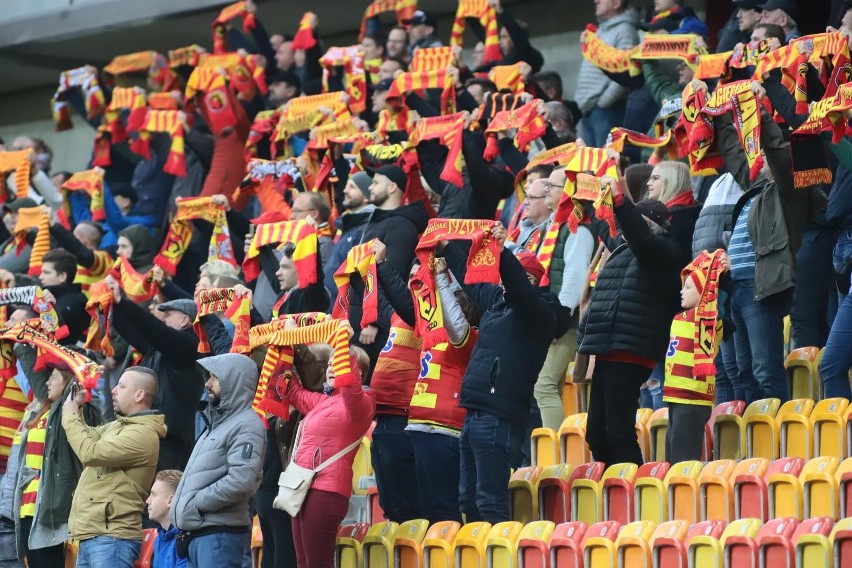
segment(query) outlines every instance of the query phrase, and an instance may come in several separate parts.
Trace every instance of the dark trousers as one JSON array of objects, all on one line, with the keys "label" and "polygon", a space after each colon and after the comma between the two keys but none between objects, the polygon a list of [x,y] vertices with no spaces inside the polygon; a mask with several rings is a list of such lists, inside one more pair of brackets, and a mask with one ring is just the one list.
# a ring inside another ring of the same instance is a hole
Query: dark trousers
[{"label": "dark trousers", "polygon": [[[65,546],[63,542],[62,544],[40,549],[28,550],[26,554],[27,566],[30,568],[51,568],[64,566],[65,552]],[[22,538],[24,542],[28,542],[32,525],[33,517],[25,517],[20,520],[21,524]]]},{"label": "dark trousers", "polygon": [[407,431],[413,447],[416,463],[416,472],[419,500],[423,514],[430,524],[444,520],[462,521],[459,504],[460,451],[459,438],[438,433],[431,433],[416,431]]},{"label": "dark trousers", "polygon": [[467,522],[486,521],[493,524],[511,520],[510,511],[510,500],[508,486],[511,468],[517,466],[521,459],[521,449],[526,429],[525,425],[510,422],[481,410],[470,410],[465,419],[460,439],[460,463],[459,504]]},{"label": "dark trousers", "polygon": [[599,360],[595,361],[587,420],[586,440],[595,460],[604,462],[607,466],[618,463],[634,463],[641,465],[643,461],[635,430],[636,412],[639,406],[640,387],[649,377],[652,370],[644,366],[626,363]]},{"label": "dark trousers", "polygon": [[337,529],[346,515],[349,503],[347,498],[340,494],[318,490],[310,489],[298,514],[292,518],[292,527],[293,537],[299,568],[330,568],[334,567],[334,561]]},{"label": "dark trousers", "polygon": [[411,441],[405,431],[408,422],[406,416],[382,414],[376,416],[376,426],[373,432],[371,447],[371,460],[375,474],[379,500],[386,519],[399,523],[413,519],[422,518],[421,510],[419,505],[415,458]]},{"label": "dark trousers", "polygon": [[673,403],[668,403],[669,413],[669,419],[666,436],[666,459],[671,464],[692,460],[701,460],[701,453],[704,436],[704,426],[710,418],[713,406]]},{"label": "dark trousers", "polygon": [[802,243],[797,255],[797,285],[790,313],[793,344],[795,348],[810,346],[823,347],[826,342],[837,307],[836,289],[832,259],[836,238],[831,230],[817,225],[809,225],[802,234]]},{"label": "dark trousers", "polygon": [[852,293],[843,300],[838,311],[827,342],[820,366],[820,373],[823,383],[825,398],[837,397],[852,398],[852,388],[850,390],[849,371],[852,366]]},{"label": "dark trousers", "polygon": [[260,489],[252,500],[258,515],[263,538],[262,557],[261,568],[293,568],[297,567],[296,555],[293,538],[291,517],[286,512],[273,508],[272,504],[278,491],[266,489]]}]

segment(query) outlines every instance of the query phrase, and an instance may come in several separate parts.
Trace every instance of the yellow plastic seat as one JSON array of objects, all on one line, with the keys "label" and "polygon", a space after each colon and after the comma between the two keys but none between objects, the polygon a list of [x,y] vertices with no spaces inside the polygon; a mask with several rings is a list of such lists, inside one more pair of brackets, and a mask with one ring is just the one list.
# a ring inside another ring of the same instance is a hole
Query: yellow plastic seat
[{"label": "yellow plastic seat", "polygon": [[840,459],[845,458],[845,447],[846,411],[849,404],[849,400],[842,398],[831,398],[820,401],[814,409],[811,415],[811,422],[813,426],[814,438],[814,456],[834,456]]},{"label": "yellow plastic seat", "polygon": [[371,444],[370,439],[365,436],[361,441],[353,463],[353,481],[352,479],[353,494],[358,495],[366,495],[368,488],[367,484],[361,481],[365,478],[369,478],[374,475],[371,460],[370,446]]},{"label": "yellow plastic seat", "polygon": [[[710,462],[702,468],[699,461],[697,467],[686,467],[681,470],[681,474],[676,473],[672,476],[671,469],[666,478],[668,520],[685,520],[691,524],[698,523],[700,511],[699,504],[699,480],[704,471],[709,475],[716,473],[717,468],[728,469],[730,460],[719,460],[714,462]],[[677,470],[678,463],[672,470]]]},{"label": "yellow plastic seat", "polygon": [[531,438],[531,453],[530,453],[532,465],[536,465],[545,468],[559,463],[560,459],[559,448],[559,440],[556,432],[549,428],[537,428],[532,431]]},{"label": "yellow plastic seat", "polygon": [[630,481],[632,480],[638,468],[637,464],[627,463],[615,464],[606,469],[600,481],[589,479],[575,479],[571,489],[571,517],[573,521],[581,521],[589,525],[599,522],[603,520],[604,500],[604,484],[607,479],[620,479]]},{"label": "yellow plastic seat", "polygon": [[815,365],[818,354],[820,350],[818,347],[803,347],[792,350],[785,361],[785,367],[789,388],[792,398],[803,398],[818,399],[820,395],[820,382],[817,369]]},{"label": "yellow plastic seat", "polygon": [[723,552],[725,540],[730,536],[744,536],[756,538],[762,524],[759,519],[738,519],[727,525],[720,539],[705,535],[696,535],[689,541],[688,552],[689,566],[693,568],[721,568],[725,565]]},{"label": "yellow plastic seat", "polygon": [[606,521],[590,526],[587,531],[583,543],[583,548],[584,566],[596,568],[615,568],[617,559],[615,542],[621,528],[621,524],[616,521]]},{"label": "yellow plastic seat", "polygon": [[746,432],[746,457],[751,458],[761,457],[771,460],[779,458],[780,434],[780,422],[789,414],[796,414],[803,406],[805,402],[798,400],[791,400],[780,407],[773,417],[769,412],[754,414],[748,417],[745,424]]},{"label": "yellow plastic seat", "polygon": [[657,524],[669,520],[668,493],[668,485],[670,480],[677,477],[694,477],[696,481],[703,464],[699,461],[688,461],[675,464],[671,467],[663,480],[655,477],[638,478],[634,484],[634,520],[649,520]]},{"label": "yellow plastic seat", "polygon": [[549,565],[550,558],[550,553],[549,542],[555,528],[555,524],[550,521],[535,521],[524,526],[517,540],[517,550],[518,568],[543,568]]},{"label": "yellow plastic seat", "polygon": [[807,463],[801,477],[804,507],[803,512],[803,519],[815,517],[828,517],[836,520],[839,514],[838,489],[839,479],[837,475],[839,463],[837,458],[831,456],[822,458],[814,458],[818,461],[814,469],[809,469]]},{"label": "yellow plastic seat", "polygon": [[[784,404],[776,419],[779,431],[779,457],[800,457],[809,461],[813,456],[813,427],[810,420],[810,416],[814,408],[814,401],[810,399],[796,399]],[[792,409],[786,413],[785,409],[792,403]]]},{"label": "yellow plastic seat", "polygon": [[424,568],[453,568],[453,561],[452,546],[461,527],[461,524],[455,521],[441,521],[432,525],[427,532],[423,540],[423,550]]},{"label": "yellow plastic seat", "polygon": [[654,411],[649,422],[649,432],[650,454],[645,461],[666,461],[665,450],[666,446],[665,442],[667,433],[669,412],[667,406]]},{"label": "yellow plastic seat", "polygon": [[734,507],[733,485],[737,469],[741,467],[743,472],[747,471],[750,460],[745,460],[741,462],[736,462],[732,460],[721,460],[713,462],[709,462],[703,469],[698,479],[699,521],[712,520],[722,520],[728,522],[733,521]]},{"label": "yellow plastic seat", "polygon": [[650,434],[649,432],[650,420],[654,410],[647,408],[638,408],[636,414],[635,430],[637,435],[637,439],[642,455],[643,461],[651,461],[650,457]]},{"label": "yellow plastic seat", "polygon": [[834,565],[835,554],[833,548],[836,535],[840,532],[852,530],[852,518],[845,518],[836,523],[828,537],[822,534],[802,534],[796,544],[796,566],[805,567],[845,568],[845,565],[838,566]]},{"label": "yellow plastic seat", "polygon": [[363,565],[362,548],[362,542],[367,533],[370,528],[367,523],[363,522],[343,526],[339,528],[336,540],[335,557],[335,566],[338,568],[361,568]]},{"label": "yellow plastic seat", "polygon": [[585,435],[587,416],[586,412],[566,417],[561,426],[558,433],[561,461],[576,467],[584,463],[588,463],[591,459],[589,448],[585,440]]},{"label": "yellow plastic seat", "polygon": [[828,469],[833,473],[837,468],[838,458],[828,457],[818,457],[807,462],[798,477],[790,474],[780,473],[770,474],[768,482],[769,504],[769,517],[773,519],[785,517],[792,517],[802,521],[804,510],[804,500],[803,484],[807,478],[815,479],[814,475]]},{"label": "yellow plastic seat", "polygon": [[456,536],[452,549],[453,564],[454,568],[485,568],[485,545],[488,534],[491,528],[491,524],[486,522],[474,522],[463,525]]},{"label": "yellow plastic seat", "polygon": [[567,417],[576,414],[585,412],[585,408],[583,404],[583,383],[572,383],[570,373],[566,378],[563,388],[562,395],[563,415]]},{"label": "yellow plastic seat", "polygon": [[390,568],[393,564],[393,545],[396,533],[400,525],[394,522],[387,521],[373,525],[368,531],[362,543],[362,555],[365,568]]},{"label": "yellow plastic seat", "polygon": [[516,564],[517,542],[519,536],[524,526],[521,522],[509,521],[496,524],[491,527],[486,540],[486,568],[514,568]]},{"label": "yellow plastic seat", "polygon": [[539,476],[543,469],[538,466],[529,466],[518,470],[511,475],[509,483],[510,501],[511,512],[513,520],[520,522],[524,524],[538,519],[537,486]]},{"label": "yellow plastic seat", "polygon": [[429,527],[429,522],[425,519],[413,519],[400,524],[396,532],[392,550],[393,550],[394,568],[423,568],[424,562],[422,543]]},{"label": "yellow plastic seat", "polygon": [[623,527],[616,540],[616,553],[618,566],[624,568],[652,568],[652,537],[656,527],[655,523],[648,521],[637,521],[628,524]]},{"label": "yellow plastic seat", "polygon": [[716,417],[713,427],[714,434],[713,459],[742,459],[746,453],[746,430],[745,426],[751,417],[760,414],[774,418],[780,406],[780,400],[776,398],[756,400],[749,405],[741,417],[735,414],[721,414]]}]

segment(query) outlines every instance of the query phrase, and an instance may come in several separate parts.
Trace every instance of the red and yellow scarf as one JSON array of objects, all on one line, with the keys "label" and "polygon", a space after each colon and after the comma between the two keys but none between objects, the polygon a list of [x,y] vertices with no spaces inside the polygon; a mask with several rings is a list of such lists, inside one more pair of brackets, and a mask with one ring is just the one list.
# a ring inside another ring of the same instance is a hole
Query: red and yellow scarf
[{"label": "red and yellow scarf", "polygon": [[362,318],[360,324],[362,328],[376,322],[378,318],[378,281],[376,260],[372,250],[376,238],[367,242],[352,247],[348,253],[345,261],[336,271],[333,276],[338,292],[337,300],[331,312],[334,318],[348,319],[350,312],[350,302],[349,297],[350,277],[356,273],[364,280],[364,288],[362,308]]},{"label": "red and yellow scarf", "polygon": [[298,221],[287,221],[272,223],[259,224],[253,237],[243,263],[243,269],[246,280],[250,282],[256,279],[260,273],[260,249],[264,246],[275,244],[290,243],[295,244],[293,259],[298,277],[298,285],[301,289],[317,282],[318,278],[316,269],[318,249],[317,231],[315,227],[308,225],[305,220]]},{"label": "red and yellow scarf", "polygon": [[515,188],[519,203],[523,202],[525,195],[524,186],[527,178],[528,172],[537,166],[546,164],[565,165],[569,163],[577,149],[576,143],[571,142],[540,152],[531,158],[527,165],[515,178]]},{"label": "red and yellow scarf", "polygon": [[50,250],[49,221],[50,213],[39,207],[21,208],[18,212],[18,216],[14,231],[16,246],[16,254],[18,256],[27,243],[27,232],[35,227],[38,231],[32,246],[30,256],[30,265],[28,271],[29,276],[37,276],[41,273],[42,261],[43,256]]},{"label": "red and yellow scarf", "polygon": [[540,282],[539,286],[548,286],[550,282],[550,269],[560,229],[562,224],[554,220],[549,224],[544,236],[544,238],[536,254],[539,261],[545,269],[545,273]]},{"label": "red and yellow scarf", "polygon": [[103,352],[106,357],[113,357],[114,349],[111,343],[110,334],[113,312],[114,299],[112,291],[107,287],[105,279],[92,284],[89,290],[90,294],[85,308],[91,319],[84,347],[91,350]]},{"label": "red and yellow scarf", "polygon": [[207,353],[211,350],[204,325],[200,322],[200,318],[204,316],[224,312],[224,316],[234,324],[235,328],[230,353],[250,353],[249,342],[250,316],[251,303],[248,296],[238,297],[233,288],[226,289],[220,288],[218,289],[208,289],[199,291],[196,297],[197,316],[193,324],[193,328],[199,338],[198,353]]},{"label": "red and yellow scarf", "polygon": [[208,261],[217,260],[222,260],[236,267],[237,265],[232,248],[229,229],[224,205],[213,202],[213,197],[178,198],[176,213],[160,251],[155,259],[154,263],[172,276],[176,275],[177,267],[190,243],[192,235],[192,227],[191,220],[204,220],[214,225],[208,250]]},{"label": "red and yellow scarf", "polygon": [[699,302],[695,309],[695,328],[693,377],[699,380],[703,380],[716,374],[716,368],[714,362],[717,327],[717,321],[719,313],[718,296],[719,282],[722,272],[722,259],[725,254],[723,250],[718,249],[711,253],[703,251],[688,265],[681,271],[681,279],[684,284],[687,278],[693,279],[700,294]]},{"label": "red and yellow scarf", "polygon": [[62,189],[70,191],[83,191],[91,198],[90,209],[94,221],[100,222],[105,220],[104,200],[103,191],[103,177],[104,171],[100,168],[95,168],[75,173],[62,185]]},{"label": "red and yellow scarf", "polygon": [[[137,131],[142,128],[147,115],[147,107],[144,91],[137,87],[127,88],[117,87],[113,90],[112,99],[106,110],[103,122],[106,126],[106,130],[110,135],[111,144],[116,144],[128,139],[127,130],[133,131]],[[121,110],[131,110],[127,120],[127,129],[126,129],[120,118]],[[104,133],[99,133],[100,137]]]},{"label": "red and yellow scarf", "polygon": [[353,113],[358,114],[366,110],[367,85],[366,80],[366,65],[363,48],[359,45],[344,47],[331,47],[320,60],[320,64],[323,68],[323,91],[328,93],[329,85],[329,77],[332,69],[336,67],[343,67],[346,92],[349,96],[349,108]]},{"label": "red and yellow scarf", "polygon": [[32,150],[27,149],[18,151],[0,151],[0,204],[5,203],[8,198],[6,188],[6,178],[9,173],[14,171],[14,175],[16,194],[16,198],[28,198],[32,165],[30,159]]},{"label": "red and yellow scarf", "polygon": [[8,305],[28,305],[39,315],[40,329],[52,338],[62,339],[68,335],[67,328],[61,329],[58,316],[53,305],[43,299],[43,289],[38,286],[0,288],[0,304],[5,310]]},{"label": "red and yellow scarf", "polygon": [[[592,201],[597,217],[607,222],[611,237],[617,235],[615,223],[613,197],[610,190],[602,190],[599,178],[605,175],[618,179],[614,160],[607,157],[605,149],[582,147],[577,149],[565,169],[566,181],[558,207],[554,214],[554,221],[566,222],[571,232],[576,232],[579,225],[585,218],[585,211],[580,201]],[[585,174],[586,170],[596,172],[595,176]]]},{"label": "red and yellow scarf", "polygon": [[489,72],[488,76],[490,80],[494,82],[499,91],[503,91],[507,90],[513,94],[518,95],[522,94],[526,90],[526,85],[520,71],[520,67],[521,63],[514,63],[516,64],[501,66],[494,66]]},{"label": "red and yellow scarf", "polygon": [[485,131],[486,147],[484,158],[488,161],[493,161],[499,154],[499,148],[497,140],[497,134],[512,129],[518,130],[514,139],[515,146],[523,153],[527,152],[531,143],[545,134],[547,123],[538,113],[538,100],[534,100],[521,107],[516,109],[498,112]]},{"label": "red and yellow scarf", "polygon": [[404,106],[400,108],[387,108],[380,111],[377,123],[376,130],[384,140],[388,138],[389,133],[401,131],[406,132],[410,131],[414,126],[414,118],[411,112],[408,108]]},{"label": "red and yellow scarf", "polygon": [[226,26],[230,20],[239,17],[243,19],[243,31],[247,33],[256,27],[254,12],[249,11],[245,1],[239,1],[225,7],[212,24],[213,39],[214,47],[213,54],[219,54],[227,51],[226,32]]},{"label": "red and yellow scarf", "polygon": [[279,114],[277,110],[260,111],[255,117],[250,129],[245,148],[245,162],[258,157],[258,144],[265,140],[269,141],[271,135],[275,129],[279,119]]},{"label": "red and yellow scarf", "polygon": [[314,28],[312,23],[316,16],[313,12],[305,12],[302,17],[299,24],[298,29],[292,40],[292,49],[297,50],[309,50],[318,44],[314,35]]},{"label": "red and yellow scarf", "polygon": [[97,71],[94,67],[86,66],[70,70],[61,73],[58,86],[52,100],[53,114],[57,131],[63,131],[73,127],[71,120],[67,99],[69,91],[74,88],[81,88],[88,120],[103,114],[105,105],[105,97],[97,77]]},{"label": "red and yellow scarf", "polygon": [[463,240],[472,241],[466,267],[465,284],[482,283],[498,284],[500,280],[499,266],[502,244],[491,237],[491,231],[497,222],[489,220],[435,219],[430,220],[415,249],[415,253],[420,262],[420,267],[410,282],[410,286],[415,306],[415,330],[422,339],[423,343],[422,349],[426,350],[449,340],[443,321],[443,313],[439,294],[436,288],[434,272],[435,248],[439,242],[446,240]]},{"label": "red and yellow scarf", "polygon": [[443,70],[454,62],[454,58],[451,47],[446,46],[444,47],[418,48],[414,54],[409,65],[409,71],[417,73],[428,71]]},{"label": "red and yellow scarf", "polygon": [[450,41],[451,46],[462,46],[464,33],[466,26],[466,18],[478,19],[485,31],[485,51],[482,63],[485,64],[501,60],[503,56],[499,47],[499,40],[497,16],[493,7],[485,0],[460,0],[453,24]]},{"label": "red and yellow scarf", "polygon": [[359,41],[363,39],[366,34],[367,24],[368,20],[386,12],[395,12],[398,26],[404,26],[404,20],[412,17],[417,7],[417,0],[375,0],[369,4],[364,13],[361,22],[359,33]]},{"label": "red and yellow scarf", "polygon": [[174,69],[183,66],[196,67],[199,63],[201,56],[207,51],[196,43],[185,47],[168,50],[168,63],[170,67]]},{"label": "red and yellow scarf", "polygon": [[135,303],[142,303],[151,300],[159,291],[159,286],[153,279],[150,274],[140,274],[132,267],[129,261],[126,257],[121,256],[116,261],[109,275],[118,282],[121,288],[125,293],[128,299]]},{"label": "red and yellow scarf", "polygon": [[425,118],[421,119],[410,135],[407,148],[414,149],[421,141],[436,139],[442,141],[443,145],[447,147],[449,151],[444,166],[440,175],[441,179],[459,187],[463,187],[462,166],[463,159],[461,151],[464,122],[464,117],[462,112],[450,115]]},{"label": "red and yellow scarf", "polygon": [[149,160],[151,159],[150,148],[150,138],[153,133],[167,133],[172,138],[170,150],[163,168],[164,172],[179,176],[186,176],[186,165],[184,145],[184,126],[178,115],[180,111],[149,110],[139,130],[137,140],[130,144],[131,150]]},{"label": "red and yellow scarf", "polygon": [[611,131],[607,146],[622,154],[625,143],[638,147],[647,148],[666,148],[669,159],[676,159],[678,155],[677,147],[673,138],[671,130],[667,131],[660,137],[656,137],[619,127],[614,127]]},{"label": "red and yellow scarf", "polygon": [[456,101],[454,83],[453,79],[447,73],[446,69],[429,71],[401,73],[393,82],[388,92],[386,99],[390,106],[403,106],[405,93],[412,91],[423,93],[425,89],[441,89],[440,104],[440,111],[442,115],[453,114],[456,108]]}]

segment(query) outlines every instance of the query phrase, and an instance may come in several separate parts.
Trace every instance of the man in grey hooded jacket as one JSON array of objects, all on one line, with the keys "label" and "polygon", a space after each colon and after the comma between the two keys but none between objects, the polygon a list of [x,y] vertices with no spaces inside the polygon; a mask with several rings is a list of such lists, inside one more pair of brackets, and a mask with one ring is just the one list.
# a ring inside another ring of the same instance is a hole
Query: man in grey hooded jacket
[{"label": "man in grey hooded jacket", "polygon": [[173,499],[170,515],[171,523],[185,533],[182,538],[189,539],[188,562],[190,567],[216,566],[223,568],[239,568],[250,547],[250,526],[249,501],[256,492],[262,479],[262,464],[266,441],[265,428],[259,416],[251,407],[258,378],[258,368],[248,356],[237,354],[225,354],[198,360],[206,379],[205,385],[209,400],[205,416],[208,426],[196,443]]}]

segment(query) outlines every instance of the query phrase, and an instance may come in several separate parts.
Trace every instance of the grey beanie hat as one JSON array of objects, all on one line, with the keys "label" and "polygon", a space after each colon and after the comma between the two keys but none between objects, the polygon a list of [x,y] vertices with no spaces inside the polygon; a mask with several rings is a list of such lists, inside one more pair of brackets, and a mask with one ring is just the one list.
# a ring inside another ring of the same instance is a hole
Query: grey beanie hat
[{"label": "grey beanie hat", "polygon": [[362,171],[354,174],[349,177],[349,181],[350,180],[354,182],[368,200],[371,196],[370,189],[369,189],[372,182],[372,178],[366,172]]}]

